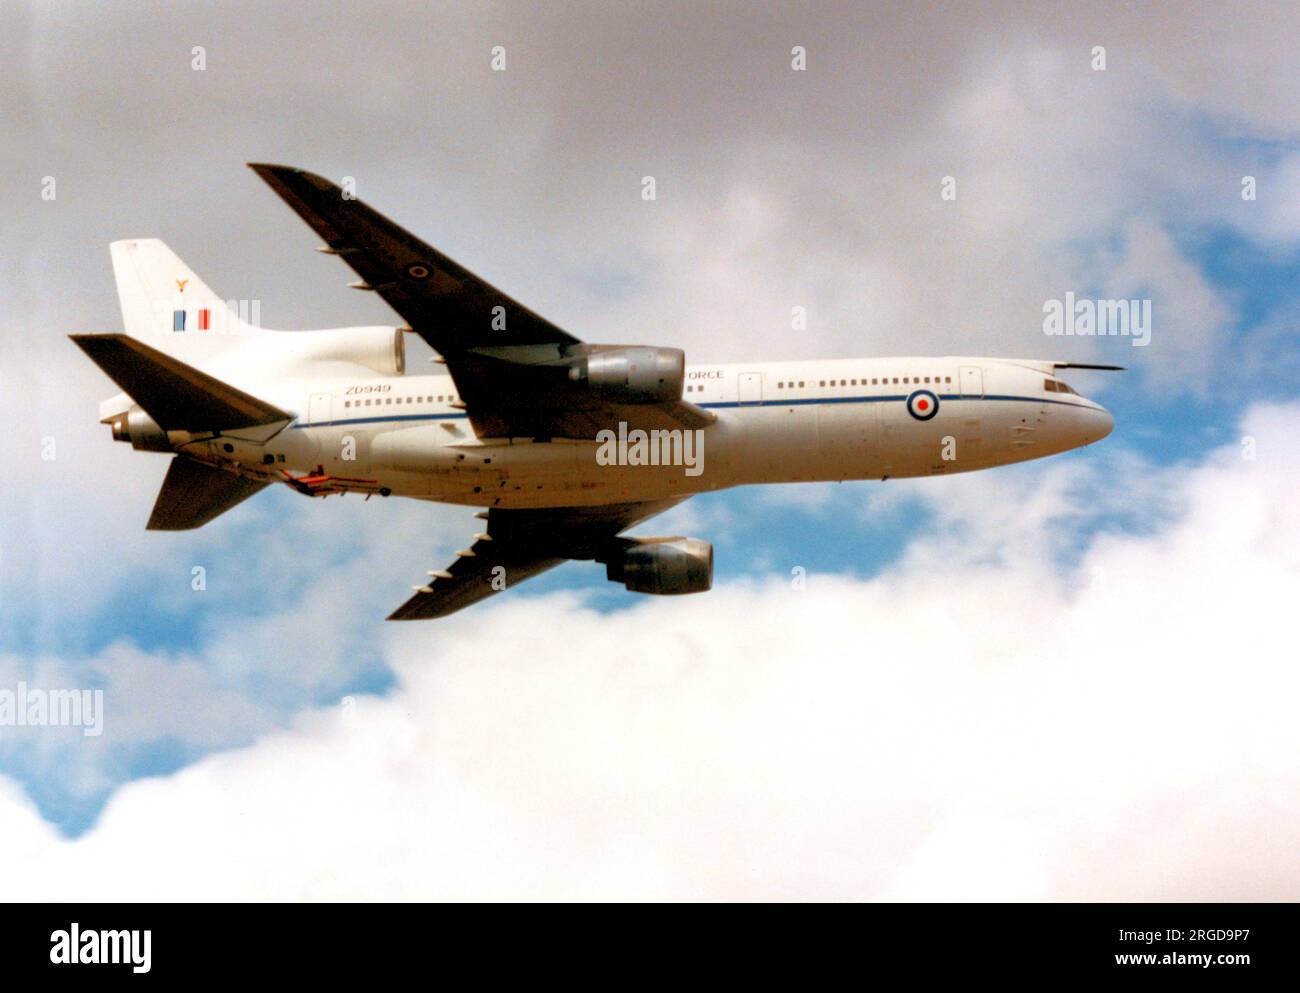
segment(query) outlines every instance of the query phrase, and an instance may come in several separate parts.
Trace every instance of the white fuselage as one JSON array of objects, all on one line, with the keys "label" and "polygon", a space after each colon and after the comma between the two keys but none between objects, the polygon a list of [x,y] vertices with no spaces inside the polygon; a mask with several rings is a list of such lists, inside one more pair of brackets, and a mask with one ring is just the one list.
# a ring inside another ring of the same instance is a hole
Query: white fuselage
[{"label": "white fuselage", "polygon": [[[510,508],[589,505],[663,499],[744,484],[909,477],[969,471],[1046,456],[1093,443],[1109,434],[1113,420],[1101,406],[1064,388],[1048,388],[1055,380],[1049,365],[1001,359],[950,357],[904,357],[687,366],[685,399],[717,416],[692,439],[652,437],[637,452],[634,434],[623,458],[610,465],[610,446],[589,441],[477,438],[449,375],[387,376],[366,374],[261,383],[260,396],[296,414],[295,421],[269,439],[231,434],[186,445],[185,452],[255,477],[282,480],[281,472],[326,474],[346,480],[340,488],[488,507]],[[686,455],[693,464],[624,464],[652,461]]]}]

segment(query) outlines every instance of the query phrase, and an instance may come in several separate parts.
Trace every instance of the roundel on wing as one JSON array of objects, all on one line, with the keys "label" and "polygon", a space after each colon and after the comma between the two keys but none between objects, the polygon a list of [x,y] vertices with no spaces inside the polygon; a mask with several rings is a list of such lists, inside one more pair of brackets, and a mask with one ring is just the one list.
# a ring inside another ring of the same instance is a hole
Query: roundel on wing
[{"label": "roundel on wing", "polygon": [[937,396],[929,390],[915,390],[909,396],[906,402],[907,408],[912,417],[924,421],[931,419],[937,414],[939,407],[939,401]]}]

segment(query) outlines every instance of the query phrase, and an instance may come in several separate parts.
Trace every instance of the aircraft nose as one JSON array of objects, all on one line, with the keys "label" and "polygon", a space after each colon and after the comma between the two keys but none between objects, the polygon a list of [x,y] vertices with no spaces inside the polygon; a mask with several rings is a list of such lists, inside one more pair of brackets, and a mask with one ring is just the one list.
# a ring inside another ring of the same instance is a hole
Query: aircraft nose
[{"label": "aircraft nose", "polygon": [[1086,417],[1085,434],[1085,444],[1091,444],[1103,439],[1112,433],[1114,426],[1114,420],[1109,411],[1099,405],[1089,410]]}]

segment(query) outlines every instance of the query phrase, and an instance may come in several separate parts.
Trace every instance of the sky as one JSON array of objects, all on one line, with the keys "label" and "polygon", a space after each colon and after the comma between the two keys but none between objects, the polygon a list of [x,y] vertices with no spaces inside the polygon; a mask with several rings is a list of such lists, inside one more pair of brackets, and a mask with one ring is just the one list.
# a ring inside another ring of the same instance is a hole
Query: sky
[{"label": "sky", "polygon": [[[101,688],[104,728],[0,727],[0,845],[16,856],[2,892],[12,899],[1295,900],[1300,892],[1300,738],[1292,613],[1300,587],[1300,341],[1300,75],[1293,70],[1300,15],[1291,5],[456,4],[248,5],[7,3],[0,12],[0,153],[8,247],[0,264],[0,405],[8,476],[0,532],[0,687]],[[1015,356],[1124,364],[1126,373],[1071,373],[1068,382],[1112,411],[1117,428],[1102,444],[1042,461],[951,478],[745,488],[695,497],[649,527],[715,543],[715,589],[695,598],[637,598],[578,562],[444,621],[394,626],[382,619],[478,528],[468,509],[396,500],[312,500],[274,488],[193,533],[143,530],[167,460],[112,443],[96,405],[117,391],[65,335],[121,329],[107,243],[120,238],[161,237],[224,298],[258,299],[266,326],[291,329],[399,322],[379,299],[345,289],[354,277],[248,169],[246,161],[284,162],[355,184],[361,198],[583,340],[680,346],[694,362],[911,354]],[[1151,300],[1152,339],[1047,337],[1043,306],[1066,296]]]}]

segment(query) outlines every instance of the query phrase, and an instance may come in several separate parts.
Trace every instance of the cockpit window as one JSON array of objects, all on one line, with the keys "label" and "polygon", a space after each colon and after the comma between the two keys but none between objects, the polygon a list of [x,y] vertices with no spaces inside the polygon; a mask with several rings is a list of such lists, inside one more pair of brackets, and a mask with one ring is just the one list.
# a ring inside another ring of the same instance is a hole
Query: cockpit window
[{"label": "cockpit window", "polygon": [[1044,385],[1045,389],[1050,392],[1057,392],[1078,395],[1069,385],[1061,381],[1052,379],[1046,379]]}]

